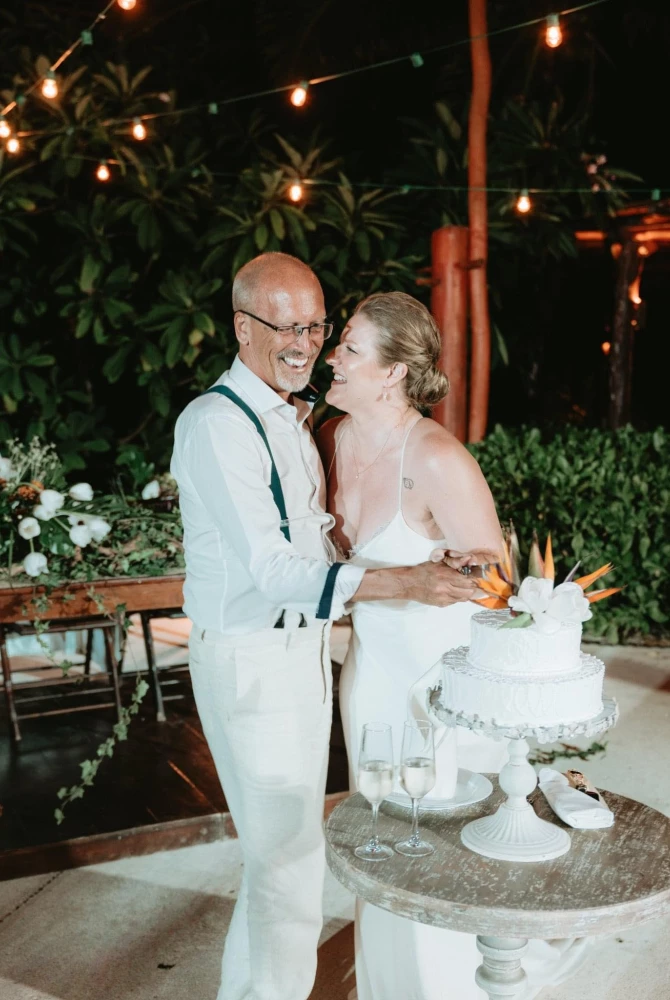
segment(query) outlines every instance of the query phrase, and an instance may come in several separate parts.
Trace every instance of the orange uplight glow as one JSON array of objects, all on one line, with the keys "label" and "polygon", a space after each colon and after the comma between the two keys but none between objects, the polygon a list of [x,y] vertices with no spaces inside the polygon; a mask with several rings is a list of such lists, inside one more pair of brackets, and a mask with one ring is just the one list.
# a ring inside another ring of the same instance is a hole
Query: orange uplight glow
[{"label": "orange uplight glow", "polygon": [[289,187],[288,194],[289,198],[292,202],[296,203],[302,200],[304,193],[302,184],[295,182]]},{"label": "orange uplight glow", "polygon": [[15,137],[10,137],[6,144],[6,149],[8,153],[13,154],[17,154],[20,150],[20,144],[19,140]]},{"label": "orange uplight glow", "polygon": [[303,107],[305,105],[307,98],[307,94],[309,83],[305,81],[291,91],[290,100],[293,106],[297,108]]},{"label": "orange uplight glow", "polygon": [[604,355],[608,355],[610,353],[611,347],[611,343],[607,341],[601,343],[601,349]]},{"label": "orange uplight glow", "polygon": [[99,181],[105,182],[110,179],[111,175],[109,168],[105,162],[101,162],[98,167],[96,171],[96,176]]},{"label": "orange uplight glow", "polygon": [[640,305],[642,301],[640,294],[640,277],[639,273],[636,278],[629,284],[629,300],[636,305]]},{"label": "orange uplight glow", "polygon": [[527,214],[531,209],[531,201],[527,190],[525,188],[519,196],[516,202],[516,210],[522,214]]},{"label": "orange uplight glow", "polygon": [[141,141],[145,139],[147,135],[147,130],[140,118],[135,118],[132,129],[132,135],[136,140]]},{"label": "orange uplight glow", "polygon": [[548,47],[552,48],[556,48],[561,45],[563,38],[562,30],[560,24],[558,15],[552,14],[547,17],[546,22],[545,40]]}]

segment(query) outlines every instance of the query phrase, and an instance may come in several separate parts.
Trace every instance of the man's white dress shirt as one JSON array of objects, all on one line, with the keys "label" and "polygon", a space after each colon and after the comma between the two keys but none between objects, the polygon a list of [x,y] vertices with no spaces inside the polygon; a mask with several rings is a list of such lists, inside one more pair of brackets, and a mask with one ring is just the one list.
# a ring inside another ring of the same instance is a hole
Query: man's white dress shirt
[{"label": "man's white dress shirt", "polygon": [[326,490],[322,464],[306,419],[314,405],[294,396],[294,406],[286,402],[237,358],[215,384],[229,387],[258,414],[267,435],[283,488],[291,541],[282,534],[280,515],[270,490],[271,458],[258,430],[235,403],[215,392],[193,399],[177,420],[171,471],[178,484],[184,532],[186,571],[184,613],[200,628],[235,635],[273,627],[285,609],[287,625],[298,623],[300,612],[310,621],[317,618],[336,619],[344,615],[344,606],[359,587],[364,570],[344,563],[328,574],[336,555],[328,534],[335,521],[325,510]]}]

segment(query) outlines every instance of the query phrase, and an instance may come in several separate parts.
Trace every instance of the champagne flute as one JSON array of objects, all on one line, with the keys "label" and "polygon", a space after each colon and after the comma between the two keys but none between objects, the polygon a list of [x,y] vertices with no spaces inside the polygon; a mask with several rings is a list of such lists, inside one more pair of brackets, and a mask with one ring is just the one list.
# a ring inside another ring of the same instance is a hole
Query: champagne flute
[{"label": "champagne flute", "polygon": [[392,848],[379,843],[378,831],[378,812],[381,802],[391,793],[393,784],[393,754],[391,725],[384,723],[367,723],[363,727],[358,766],[358,790],[371,803],[373,815],[372,835],[367,844],[356,847],[354,853],[358,858],[369,861],[385,860],[393,856]]},{"label": "champagne flute", "polygon": [[405,722],[402,745],[400,775],[401,785],[412,800],[412,829],[409,838],[396,844],[396,852],[411,857],[422,857],[434,853],[434,847],[419,836],[419,801],[435,786],[436,774],[433,726],[428,722],[415,720]]}]

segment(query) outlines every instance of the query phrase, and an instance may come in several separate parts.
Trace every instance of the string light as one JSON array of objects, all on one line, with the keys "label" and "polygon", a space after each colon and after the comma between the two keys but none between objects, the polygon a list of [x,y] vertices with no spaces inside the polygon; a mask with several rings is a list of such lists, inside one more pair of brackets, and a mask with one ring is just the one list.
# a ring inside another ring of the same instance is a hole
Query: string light
[{"label": "string light", "polygon": [[309,85],[309,81],[303,81],[301,84],[294,88],[291,93],[290,100],[294,107],[299,108],[304,106],[306,102]]},{"label": "string light", "polygon": [[147,130],[140,118],[139,117],[134,119],[134,123],[132,129],[132,135],[136,140],[141,141],[145,139],[147,135]]},{"label": "string light", "polygon": [[105,161],[101,161],[96,171],[96,176],[99,181],[104,182],[108,181],[111,177],[111,173]]},{"label": "string light", "polygon": [[54,72],[50,70],[47,73],[43,81],[41,91],[43,96],[48,99],[55,99],[58,95],[58,84]]},{"label": "string light", "polygon": [[516,202],[516,210],[522,214],[526,214],[530,211],[532,207],[528,189],[523,189],[520,194]]},{"label": "string light", "polygon": [[0,116],[0,139],[8,139],[11,135],[11,128],[6,120],[4,116]]},{"label": "string light", "polygon": [[549,14],[546,19],[546,23],[545,40],[548,47],[553,48],[560,46],[563,40],[563,36],[558,14]]},{"label": "string light", "polygon": [[298,182],[293,182],[290,186],[288,190],[288,194],[289,198],[292,202],[296,203],[302,200],[304,193],[302,184]]},{"label": "string light", "polygon": [[118,0],[119,7],[125,11],[129,11],[135,8],[137,0]]},{"label": "string light", "polygon": [[610,352],[611,348],[611,344],[609,341],[601,342],[601,350],[606,357]]},{"label": "string light", "polygon": [[20,150],[20,143],[18,139],[14,135],[7,140],[6,147],[7,152],[11,154],[17,154]]}]

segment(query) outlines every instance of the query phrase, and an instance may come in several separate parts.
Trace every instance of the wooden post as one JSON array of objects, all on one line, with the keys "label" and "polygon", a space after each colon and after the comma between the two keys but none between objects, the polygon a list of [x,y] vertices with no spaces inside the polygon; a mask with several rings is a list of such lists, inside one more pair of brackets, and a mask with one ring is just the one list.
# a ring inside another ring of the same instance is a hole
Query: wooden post
[{"label": "wooden post", "polygon": [[464,443],[467,439],[467,322],[468,300],[468,228],[461,226],[447,226],[433,232],[431,245],[432,257],[432,277],[431,312],[439,327],[442,338],[441,368],[448,375],[450,383],[449,395],[433,410],[433,417]]},{"label": "wooden post", "polygon": [[488,40],[485,36],[487,29],[486,0],[469,0],[469,24],[471,40],[472,90],[469,116],[468,153],[468,201],[470,236],[471,369],[468,437],[471,442],[480,441],[486,433],[490,376],[490,327],[487,282],[487,197],[485,189],[487,178],[487,157],[486,144],[487,122],[491,83],[491,66]]},{"label": "wooden post", "polygon": [[637,304],[631,300],[631,287],[640,273],[641,261],[638,255],[638,246],[632,239],[625,238],[618,259],[614,314],[609,362],[609,403],[608,422],[610,429],[614,430],[623,426],[630,420],[634,330],[632,322],[637,310]]}]

